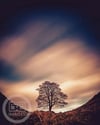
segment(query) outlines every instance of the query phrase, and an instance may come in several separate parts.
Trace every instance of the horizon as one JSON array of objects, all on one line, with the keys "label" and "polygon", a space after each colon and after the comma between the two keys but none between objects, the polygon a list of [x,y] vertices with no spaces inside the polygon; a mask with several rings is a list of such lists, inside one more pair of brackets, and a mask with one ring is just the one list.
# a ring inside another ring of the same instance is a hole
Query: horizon
[{"label": "horizon", "polygon": [[[2,95],[3,96],[8,100],[12,102],[13,103],[15,103],[13,104],[21,107],[19,108],[25,109],[23,110],[27,111],[31,113],[39,111],[37,112],[41,111],[39,112],[48,112],[61,113],[69,112],[74,110],[78,110],[76,109],[80,108],[89,102],[95,98],[93,97],[95,97],[100,94],[100,91],[98,92],[93,96],[86,102],[78,107],[75,108],[70,110],[60,111],[56,111],[58,112],[51,110],[50,112],[47,108],[47,110],[38,109],[33,111],[32,109],[31,111],[24,107],[20,105],[19,106],[15,100],[15,102],[12,100],[11,100],[5,96],[1,91],[0,93],[0,97]],[[21,96],[20,95],[20,97],[21,97]]]}]

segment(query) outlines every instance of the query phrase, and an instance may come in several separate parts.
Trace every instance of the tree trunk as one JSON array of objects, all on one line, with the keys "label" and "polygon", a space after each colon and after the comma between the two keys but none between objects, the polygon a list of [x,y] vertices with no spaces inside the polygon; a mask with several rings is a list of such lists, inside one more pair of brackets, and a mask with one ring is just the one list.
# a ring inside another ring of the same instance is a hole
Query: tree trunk
[{"label": "tree trunk", "polygon": [[49,106],[49,110],[51,113],[52,106]]}]

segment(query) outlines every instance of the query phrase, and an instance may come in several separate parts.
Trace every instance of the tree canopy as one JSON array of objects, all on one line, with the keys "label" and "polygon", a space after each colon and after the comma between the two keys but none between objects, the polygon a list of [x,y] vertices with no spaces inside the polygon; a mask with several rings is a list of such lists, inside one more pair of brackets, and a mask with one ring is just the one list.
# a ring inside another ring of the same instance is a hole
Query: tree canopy
[{"label": "tree canopy", "polygon": [[66,105],[67,103],[65,100],[67,99],[67,95],[60,91],[62,90],[59,88],[59,84],[53,82],[45,81],[45,82],[41,84],[43,85],[39,85],[39,88],[37,90],[39,91],[39,95],[36,100],[38,104],[38,108],[44,107],[42,108],[48,108],[50,112],[54,106],[58,106],[62,107]]}]

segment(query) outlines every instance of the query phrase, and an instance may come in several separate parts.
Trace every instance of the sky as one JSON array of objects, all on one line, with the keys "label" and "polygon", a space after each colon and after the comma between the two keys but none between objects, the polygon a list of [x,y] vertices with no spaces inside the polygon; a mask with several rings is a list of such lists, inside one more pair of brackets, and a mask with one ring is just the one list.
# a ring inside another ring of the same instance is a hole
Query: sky
[{"label": "sky", "polygon": [[27,97],[31,103],[31,107],[30,111],[37,110],[36,98],[38,97],[38,91],[36,90],[40,84],[41,84],[45,81],[49,81],[58,83],[63,92],[69,96],[67,100],[68,104],[65,108],[55,108],[53,109],[55,112],[71,110],[80,106],[85,103],[91,98],[98,92],[100,91],[100,47],[98,43],[98,37],[96,36],[92,26],[90,28],[90,20],[79,13],[80,11],[74,10],[68,5],[66,6],[64,5],[59,8],[55,7],[51,9],[49,5],[49,7],[33,6],[27,6],[26,5],[22,6],[21,1],[18,5],[21,5],[16,7],[17,9],[12,8],[13,12],[12,12],[9,7],[13,4],[7,4],[2,3],[10,10],[7,12],[3,11],[3,14],[0,15],[3,21],[2,27],[0,31],[1,32],[0,37],[0,91],[9,98],[12,95],[19,95]]}]

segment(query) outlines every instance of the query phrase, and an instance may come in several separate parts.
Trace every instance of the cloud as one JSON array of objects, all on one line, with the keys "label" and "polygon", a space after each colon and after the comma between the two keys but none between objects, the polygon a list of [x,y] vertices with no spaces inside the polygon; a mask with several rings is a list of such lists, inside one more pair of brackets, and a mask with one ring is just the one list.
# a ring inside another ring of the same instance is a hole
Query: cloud
[{"label": "cloud", "polygon": [[3,60],[0,60],[0,78],[1,80],[14,81],[18,81],[23,79],[24,78],[20,75],[22,74],[18,74],[16,71],[15,67],[12,65]]},{"label": "cloud", "polygon": [[22,74],[23,73],[31,78],[35,81],[37,80],[48,79],[60,82],[62,82],[66,80],[74,79],[78,79],[89,75],[95,72],[99,72],[99,68],[98,57],[91,51],[89,51],[81,41],[77,39],[66,39],[61,41],[60,41],[47,48],[31,57],[26,61],[19,65],[19,70]]},{"label": "cloud", "polygon": [[61,88],[64,89],[62,90],[69,93],[69,98],[75,98],[75,95],[77,97],[81,97],[81,95],[86,94],[86,96],[88,91],[88,93],[92,91],[93,91],[97,92],[95,91],[99,91],[100,87],[100,78],[99,77],[100,73],[96,74],[93,74],[89,76],[82,78],[77,79],[79,80],[73,80],[67,81],[61,84]]},{"label": "cloud", "polygon": [[[67,108],[69,109],[74,108],[82,104],[99,91],[100,87],[99,82],[100,84],[100,63],[99,65],[100,60],[97,54],[90,48],[84,43],[88,42],[77,36],[77,24],[75,27],[73,23],[72,27],[69,23],[62,23],[58,20],[49,20],[39,19],[41,20],[31,22],[24,26],[20,34],[11,36],[7,38],[5,38],[0,47],[0,66],[1,70],[0,75],[0,90],[8,96],[8,97],[13,94],[19,94],[27,96],[34,105],[32,108],[33,110],[37,109],[35,99],[37,98],[38,94],[36,90],[40,84],[46,80],[51,80],[49,81],[57,82],[61,87],[63,92],[68,93],[68,100],[69,104]],[[65,110],[67,109],[62,109]]]},{"label": "cloud", "polygon": [[[10,95],[19,93],[22,95],[24,95],[29,98],[30,102],[34,105],[31,110],[36,110],[37,106],[36,102],[35,101],[38,95],[36,88],[38,88],[38,85],[47,80],[53,81],[58,83],[62,89],[62,91],[68,95],[68,103],[69,103],[67,107],[63,109],[63,111],[72,109],[77,107],[88,101],[91,97],[99,91],[100,87],[100,77],[99,79],[100,71],[99,64],[98,60],[99,60],[98,56],[92,51],[88,49],[85,45],[82,40],[78,39],[62,39],[64,40],[59,40],[58,42],[53,44],[42,50],[34,55],[34,54],[29,57],[24,61],[15,65],[17,69],[18,72],[27,78],[26,80],[24,79],[23,81],[13,82],[15,84],[11,84],[7,85],[7,81],[1,81],[2,85],[1,87],[3,92],[9,97]],[[55,109],[54,110],[58,112],[59,110]],[[20,55],[19,53],[19,58],[21,58]],[[11,61],[14,63],[14,60]],[[18,88],[20,89],[15,89]]]},{"label": "cloud", "polygon": [[25,49],[28,44],[26,40],[24,40],[26,39],[21,36],[17,37],[13,36],[14,37],[7,38],[5,39],[0,47],[0,58],[4,60],[5,60],[10,63],[15,63],[12,65],[15,65],[19,59],[20,58],[20,54],[25,51]]}]

